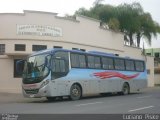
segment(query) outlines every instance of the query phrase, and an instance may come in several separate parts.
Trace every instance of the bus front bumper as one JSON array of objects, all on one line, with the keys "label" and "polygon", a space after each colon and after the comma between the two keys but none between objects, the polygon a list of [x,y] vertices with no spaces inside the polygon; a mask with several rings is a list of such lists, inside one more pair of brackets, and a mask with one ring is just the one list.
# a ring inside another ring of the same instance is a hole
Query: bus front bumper
[{"label": "bus front bumper", "polygon": [[39,98],[49,96],[48,89],[47,91],[46,87],[42,87],[44,88],[36,89],[23,89],[22,87],[23,92],[23,96],[27,98]]}]

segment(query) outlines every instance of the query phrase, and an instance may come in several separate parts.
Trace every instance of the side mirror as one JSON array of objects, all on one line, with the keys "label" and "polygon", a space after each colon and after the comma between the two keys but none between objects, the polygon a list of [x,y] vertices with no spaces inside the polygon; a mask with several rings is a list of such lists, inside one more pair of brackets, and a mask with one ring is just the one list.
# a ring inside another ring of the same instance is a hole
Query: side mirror
[{"label": "side mirror", "polygon": [[25,61],[26,60],[20,60],[16,62],[16,71],[20,74],[22,74],[24,69]]}]

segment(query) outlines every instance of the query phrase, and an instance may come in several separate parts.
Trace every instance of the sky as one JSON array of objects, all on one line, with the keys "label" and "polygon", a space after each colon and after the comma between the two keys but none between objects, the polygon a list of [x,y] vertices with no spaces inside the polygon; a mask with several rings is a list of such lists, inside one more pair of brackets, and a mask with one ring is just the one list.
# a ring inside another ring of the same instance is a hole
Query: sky
[{"label": "sky", "polygon": [[[95,0],[0,0],[0,13],[23,13],[23,10],[29,10],[44,11],[49,12],[58,13],[58,15],[62,16],[66,14],[73,15],[75,11],[82,7],[88,9],[93,6],[93,4]],[[143,8],[145,12],[149,12],[152,16],[153,19],[160,24],[160,12],[159,14],[160,8],[160,0],[104,0],[102,3],[116,6],[120,4],[127,3],[139,2]],[[160,35],[157,35],[159,36],[155,39],[153,39],[153,41],[152,46],[147,46],[147,44],[145,44],[145,47],[160,47]]]}]

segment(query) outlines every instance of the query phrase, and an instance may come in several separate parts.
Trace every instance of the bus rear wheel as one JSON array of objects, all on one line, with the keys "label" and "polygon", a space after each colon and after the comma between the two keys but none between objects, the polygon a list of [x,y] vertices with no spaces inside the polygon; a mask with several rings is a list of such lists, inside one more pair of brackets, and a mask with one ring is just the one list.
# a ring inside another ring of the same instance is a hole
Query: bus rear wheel
[{"label": "bus rear wheel", "polygon": [[70,89],[70,99],[73,100],[79,100],[80,99],[82,95],[82,91],[80,85],[76,84],[73,84]]},{"label": "bus rear wheel", "polygon": [[124,95],[128,95],[130,93],[130,89],[128,84],[126,83],[123,84],[123,85],[121,94]]}]

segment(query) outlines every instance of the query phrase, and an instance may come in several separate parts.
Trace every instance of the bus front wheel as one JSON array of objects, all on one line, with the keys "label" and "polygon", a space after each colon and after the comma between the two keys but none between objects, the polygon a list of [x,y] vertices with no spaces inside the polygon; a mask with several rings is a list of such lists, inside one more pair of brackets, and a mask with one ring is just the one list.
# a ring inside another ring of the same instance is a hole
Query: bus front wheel
[{"label": "bus front wheel", "polygon": [[71,100],[79,100],[80,99],[82,95],[82,91],[80,85],[76,84],[73,84],[70,89],[70,96]]}]

